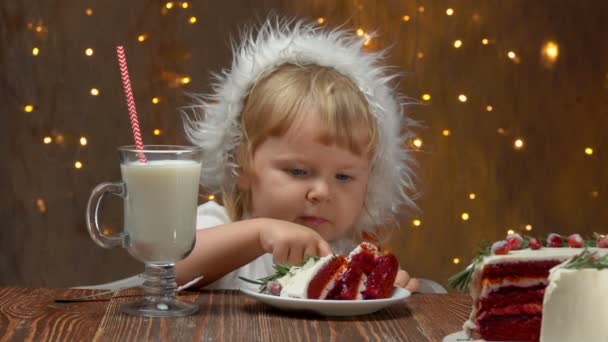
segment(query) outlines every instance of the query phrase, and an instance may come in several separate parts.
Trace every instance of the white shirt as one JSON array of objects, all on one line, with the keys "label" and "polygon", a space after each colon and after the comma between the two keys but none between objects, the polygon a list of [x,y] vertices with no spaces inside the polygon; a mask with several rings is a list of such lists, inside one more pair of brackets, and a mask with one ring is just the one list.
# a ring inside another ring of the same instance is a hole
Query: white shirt
[{"label": "white shirt", "polygon": [[[208,289],[235,289],[244,288],[252,290],[259,290],[259,285],[248,283],[238,278],[241,277],[254,280],[265,277],[274,273],[272,258],[272,254],[267,253],[261,256],[249,263],[229,273],[212,283],[204,287]],[[225,209],[214,201],[210,201],[198,207],[197,212],[197,229],[204,229],[220,225],[226,224],[231,222]]]}]

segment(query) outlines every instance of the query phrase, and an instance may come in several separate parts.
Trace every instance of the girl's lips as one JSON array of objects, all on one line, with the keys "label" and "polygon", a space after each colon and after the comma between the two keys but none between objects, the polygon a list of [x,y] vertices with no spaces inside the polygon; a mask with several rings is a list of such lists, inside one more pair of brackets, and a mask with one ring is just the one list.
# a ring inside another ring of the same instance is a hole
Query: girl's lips
[{"label": "girl's lips", "polygon": [[312,216],[303,216],[298,219],[302,220],[305,223],[317,226],[327,222],[327,220],[323,218]]}]

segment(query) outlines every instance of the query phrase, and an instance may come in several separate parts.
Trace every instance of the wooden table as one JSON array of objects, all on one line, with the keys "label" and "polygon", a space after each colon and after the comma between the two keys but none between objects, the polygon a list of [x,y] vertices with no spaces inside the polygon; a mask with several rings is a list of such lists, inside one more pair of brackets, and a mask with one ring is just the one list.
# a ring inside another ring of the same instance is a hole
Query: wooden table
[{"label": "wooden table", "polygon": [[180,318],[143,318],[126,315],[119,311],[119,304],[137,299],[141,294],[140,290],[127,290],[101,300],[75,303],[55,303],[54,299],[60,297],[75,297],[95,293],[91,290],[75,290],[13,287],[0,287],[0,341],[48,340],[73,341],[134,341],[141,340],[164,341],[334,341],[441,341],[444,336],[460,330],[470,311],[471,300],[468,296],[451,294],[415,294],[403,302],[370,315],[340,318],[323,317],[310,314],[281,312],[235,291],[206,291],[181,293],[180,299],[200,304],[199,314]]}]

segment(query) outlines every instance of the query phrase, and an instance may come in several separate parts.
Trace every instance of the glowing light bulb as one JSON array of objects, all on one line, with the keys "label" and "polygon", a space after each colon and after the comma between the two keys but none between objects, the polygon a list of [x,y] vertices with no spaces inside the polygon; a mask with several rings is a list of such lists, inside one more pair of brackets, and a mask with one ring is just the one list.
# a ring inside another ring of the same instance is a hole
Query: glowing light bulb
[{"label": "glowing light bulb", "polygon": [[159,129],[154,129],[153,134],[157,136],[161,134],[161,130]]},{"label": "glowing light bulb", "polygon": [[153,104],[158,104],[160,101],[158,97],[153,97],[151,101],[152,101]]},{"label": "glowing light bulb", "polygon": [[87,8],[85,11],[86,15],[88,16],[92,16],[93,14],[93,10],[91,8]]},{"label": "glowing light bulb", "polygon": [[214,200],[215,198],[215,196],[213,195],[209,195],[208,198],[210,200]]},{"label": "glowing light bulb", "polygon": [[34,110],[34,106],[30,104],[24,106],[24,111],[30,113],[28,112],[32,112]]},{"label": "glowing light bulb", "polygon": [[519,138],[514,141],[514,145],[515,149],[520,150],[518,149],[522,149],[524,145],[524,141],[520,138]]},{"label": "glowing light bulb", "polygon": [[421,138],[415,138],[412,142],[413,146],[415,146],[417,148],[421,148],[423,144],[423,142]]},{"label": "glowing light bulb", "polygon": [[489,105],[487,107],[486,105],[486,110],[489,112],[493,111],[493,106]]},{"label": "glowing light bulb", "polygon": [[585,150],[585,154],[590,155],[592,155],[594,152],[592,148],[588,147],[586,147]]},{"label": "glowing light bulb", "polygon": [[196,23],[197,22],[197,18],[194,16],[193,16],[189,18],[189,23],[192,24]]},{"label": "glowing light bulb", "polygon": [[458,258],[453,258],[452,262],[455,264],[459,264],[460,263],[460,259]]},{"label": "glowing light bulb", "polygon": [[371,38],[370,36],[366,34],[365,36],[365,40],[363,45],[366,46],[368,46],[371,42]]},{"label": "glowing light bulb", "polygon": [[174,5],[173,2],[167,2],[165,5],[166,8],[169,9],[173,8]]},{"label": "glowing light bulb", "polygon": [[419,6],[418,8],[418,12],[420,13],[424,13],[425,11],[425,7],[423,6]]},{"label": "glowing light bulb", "polygon": [[489,44],[489,40],[487,38],[483,38],[482,40],[482,44],[484,45],[488,45]]},{"label": "glowing light bulb", "polygon": [[507,54],[507,56],[511,59],[515,59],[517,56],[515,52],[513,51],[509,51]]},{"label": "glowing light bulb", "polygon": [[419,227],[421,225],[421,221],[418,219],[414,219],[412,222],[413,225],[417,227]]},{"label": "glowing light bulb", "polygon": [[94,96],[98,96],[100,93],[100,91],[96,88],[91,88],[90,90],[90,94]]},{"label": "glowing light bulb", "polygon": [[469,220],[470,216],[467,212],[463,212],[461,215],[461,219],[464,221],[465,221]]},{"label": "glowing light bulb", "polygon": [[186,84],[190,83],[191,82],[191,78],[187,76],[180,78],[180,83],[185,85]]},{"label": "glowing light bulb", "polygon": [[507,232],[507,235],[511,235],[516,233],[515,232],[513,229],[509,229]]},{"label": "glowing light bulb", "polygon": [[462,41],[460,40],[455,40],[453,44],[454,47],[456,48],[460,48],[462,45]]},{"label": "glowing light bulb", "polygon": [[32,50],[32,54],[33,56],[37,56],[38,55],[40,50],[39,49],[38,47],[34,47]]},{"label": "glowing light bulb", "polygon": [[78,161],[77,160],[74,164],[74,167],[77,169],[81,169],[83,166],[82,162]]},{"label": "glowing light bulb", "polygon": [[85,51],[85,55],[90,56],[92,56],[94,54],[94,50],[91,48],[87,48]]},{"label": "glowing light bulb", "polygon": [[533,229],[532,225],[528,224],[525,226],[525,230],[527,231],[531,231]]},{"label": "glowing light bulb", "polygon": [[402,18],[403,21],[406,22],[410,21],[410,19],[411,19],[409,15],[404,15]]},{"label": "glowing light bulb", "polygon": [[41,25],[37,25],[39,26],[36,26],[35,30],[38,34],[39,33],[43,31],[43,27]]},{"label": "glowing light bulb", "polygon": [[458,100],[463,103],[467,101],[467,96],[463,94],[461,94],[458,96]]},{"label": "glowing light bulb", "polygon": [[363,29],[359,28],[356,32],[357,36],[362,37],[365,33]]},{"label": "glowing light bulb", "polygon": [[422,52],[418,52],[417,54],[417,58],[420,59],[424,58],[424,53]]},{"label": "glowing light bulb", "polygon": [[448,8],[447,10],[446,8],[446,15],[451,16],[454,14],[454,10],[452,8]]},{"label": "glowing light bulb", "polygon": [[141,42],[145,42],[143,41],[147,40],[147,35],[145,34],[140,34],[138,37],[138,41]]},{"label": "glowing light bulb", "polygon": [[189,3],[187,2],[183,2],[181,6],[182,6],[183,9],[187,9],[189,7]]},{"label": "glowing light bulb", "polygon": [[44,214],[46,211],[46,207],[45,200],[42,198],[37,198],[36,203],[36,204],[38,208],[39,212]]},{"label": "glowing light bulb", "polygon": [[447,136],[446,137],[451,135],[451,131],[448,129],[444,129],[442,132],[443,136]]},{"label": "glowing light bulb", "polygon": [[556,60],[559,54],[559,47],[556,43],[552,41],[547,41],[549,42],[545,43],[542,49],[542,54],[548,59],[553,61]]},{"label": "glowing light bulb", "polygon": [[88,142],[86,137],[82,136],[84,137],[80,137],[80,141],[79,139],[81,145],[84,146],[86,146]]},{"label": "glowing light bulb", "polygon": [[325,22],[325,18],[321,17],[320,16],[317,20],[318,23],[320,24],[324,24]]},{"label": "glowing light bulb", "polygon": [[421,96],[422,100],[426,101],[430,101],[431,99],[431,95],[427,93],[426,93]]},{"label": "glowing light bulb", "polygon": [[469,199],[474,200],[476,198],[476,194],[474,193],[470,193],[469,195]]},{"label": "glowing light bulb", "polygon": [[49,136],[47,136],[43,138],[43,143],[46,144],[50,144],[52,142],[52,138]]}]

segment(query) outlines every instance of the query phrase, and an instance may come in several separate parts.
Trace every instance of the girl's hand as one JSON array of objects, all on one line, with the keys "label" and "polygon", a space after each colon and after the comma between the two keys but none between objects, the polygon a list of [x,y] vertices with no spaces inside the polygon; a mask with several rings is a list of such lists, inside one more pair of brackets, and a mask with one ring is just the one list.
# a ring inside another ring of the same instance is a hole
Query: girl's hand
[{"label": "girl's hand", "polygon": [[411,278],[407,272],[403,270],[399,270],[396,277],[394,285],[397,286],[404,288],[412,293],[416,292],[418,290],[419,284],[418,280],[415,278]]},{"label": "girl's hand", "polygon": [[293,265],[297,265],[308,256],[325,256],[332,253],[330,245],[315,231],[307,227],[286,221],[271,219],[266,219],[260,230],[259,237],[260,244],[266,253],[273,253],[273,263],[288,263]]}]

